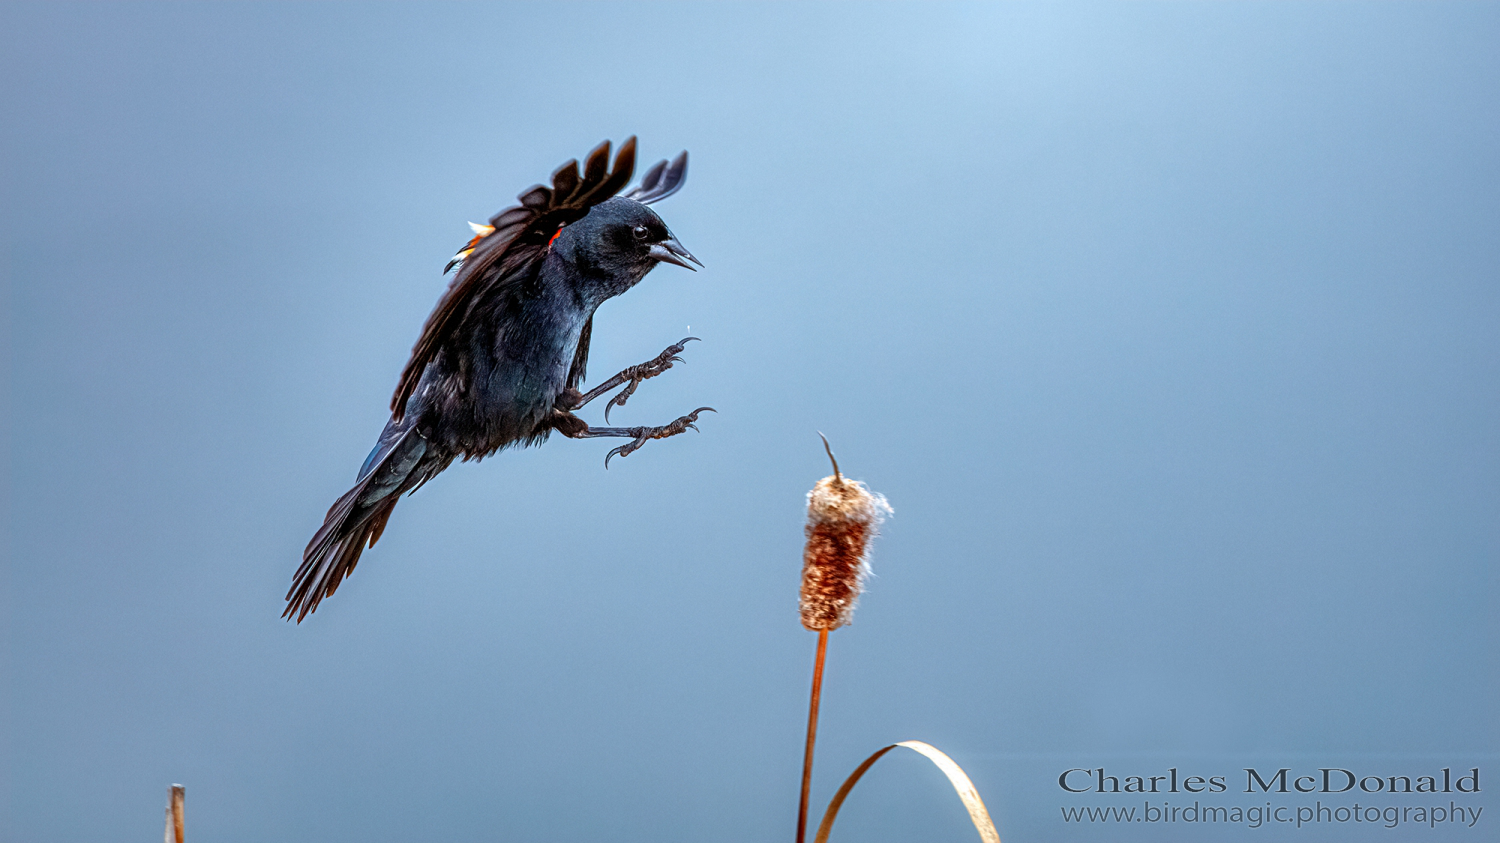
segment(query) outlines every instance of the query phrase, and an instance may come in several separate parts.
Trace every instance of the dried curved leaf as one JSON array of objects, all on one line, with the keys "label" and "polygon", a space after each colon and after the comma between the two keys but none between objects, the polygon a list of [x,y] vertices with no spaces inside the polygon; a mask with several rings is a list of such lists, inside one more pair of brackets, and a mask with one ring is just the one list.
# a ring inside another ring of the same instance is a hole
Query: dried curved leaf
[{"label": "dried curved leaf", "polygon": [[899,746],[909,748],[928,758],[947,776],[969,813],[971,819],[984,843],[1000,843],[999,836],[979,794],[966,774],[949,756],[925,742],[912,740],[889,745],[872,754],[848,777],[830,802],[813,843],[826,843],[837,815],[845,799],[860,779],[871,766],[889,751]]}]

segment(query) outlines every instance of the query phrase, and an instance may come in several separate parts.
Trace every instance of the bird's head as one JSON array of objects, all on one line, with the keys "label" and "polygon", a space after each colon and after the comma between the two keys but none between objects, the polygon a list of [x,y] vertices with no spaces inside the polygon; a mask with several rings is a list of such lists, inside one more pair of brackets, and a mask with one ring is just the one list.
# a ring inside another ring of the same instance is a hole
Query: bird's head
[{"label": "bird's head", "polygon": [[694,270],[693,264],[702,265],[676,238],[657,214],[641,202],[620,195],[594,206],[584,218],[566,226],[559,232],[552,245],[552,249],[584,273],[605,283],[607,296],[617,295],[640,281],[645,274],[663,261]]}]

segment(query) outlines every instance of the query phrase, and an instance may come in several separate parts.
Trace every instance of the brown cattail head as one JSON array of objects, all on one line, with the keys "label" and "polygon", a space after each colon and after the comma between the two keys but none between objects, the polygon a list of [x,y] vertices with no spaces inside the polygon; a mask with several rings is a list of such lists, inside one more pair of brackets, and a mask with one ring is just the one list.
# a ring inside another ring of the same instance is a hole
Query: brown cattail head
[{"label": "brown cattail head", "polygon": [[808,495],[807,543],[805,547],[800,606],[802,624],[811,631],[832,630],[847,625],[869,572],[869,548],[881,522],[893,511],[884,497],[871,492],[861,483],[842,477],[835,462],[835,474],[820,480]]}]

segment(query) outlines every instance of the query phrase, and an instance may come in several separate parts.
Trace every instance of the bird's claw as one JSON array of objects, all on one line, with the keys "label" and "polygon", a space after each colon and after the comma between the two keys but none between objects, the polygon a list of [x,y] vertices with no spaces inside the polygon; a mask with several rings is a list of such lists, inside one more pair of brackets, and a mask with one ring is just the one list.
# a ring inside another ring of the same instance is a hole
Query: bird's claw
[{"label": "bird's claw", "polygon": [[612,449],[606,455],[605,466],[607,470],[610,459],[616,456],[627,457],[651,439],[662,439],[682,433],[688,429],[699,430],[694,423],[702,411],[717,412],[713,407],[701,407],[665,425],[657,427],[637,427],[628,429],[629,434],[635,437],[632,441]]},{"label": "bird's claw", "polygon": [[685,349],[685,344],[690,341],[699,341],[698,337],[687,337],[670,346],[655,358],[648,362],[627,368],[621,373],[628,381],[622,390],[609,400],[604,409],[605,422],[608,423],[611,409],[617,406],[624,406],[641,382],[661,374],[671,368],[674,363],[686,363],[680,355]]}]

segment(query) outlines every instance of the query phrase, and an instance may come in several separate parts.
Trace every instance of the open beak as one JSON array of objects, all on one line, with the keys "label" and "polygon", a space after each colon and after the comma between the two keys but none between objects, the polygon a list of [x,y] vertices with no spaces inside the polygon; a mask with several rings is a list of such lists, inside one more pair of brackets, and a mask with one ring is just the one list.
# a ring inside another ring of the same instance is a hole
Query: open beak
[{"label": "open beak", "polygon": [[682,245],[675,237],[671,237],[664,242],[652,245],[649,250],[649,255],[656,260],[673,264],[695,271],[697,270],[688,261],[702,268],[703,264],[687,250]]}]

